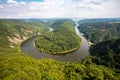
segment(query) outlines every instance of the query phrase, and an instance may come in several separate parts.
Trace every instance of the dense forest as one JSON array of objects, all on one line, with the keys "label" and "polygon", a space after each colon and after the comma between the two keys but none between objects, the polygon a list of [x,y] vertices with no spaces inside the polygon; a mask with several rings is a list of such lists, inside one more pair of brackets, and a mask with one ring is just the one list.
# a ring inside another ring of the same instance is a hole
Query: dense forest
[{"label": "dense forest", "polygon": [[[115,39],[102,42],[92,46],[91,47],[90,52],[91,50],[91,56],[88,57],[81,61],[75,62],[64,62],[56,61],[52,59],[35,59],[21,52],[20,47],[21,42],[25,40],[24,37],[24,36],[28,38],[39,33],[46,34],[49,32],[51,34],[48,30],[47,26],[53,23],[54,23],[55,20],[49,23],[49,21],[47,22],[48,23],[37,20],[39,22],[36,22],[32,20],[15,20],[12,19],[8,20],[0,20],[0,80],[120,80],[120,59],[119,61],[120,53],[120,39]],[[70,32],[74,31],[71,29],[74,28],[70,25],[66,23],[64,23],[70,26],[71,26],[70,31]],[[20,39],[21,41],[17,41],[13,42],[14,38],[18,40]],[[9,38],[9,37],[13,39],[11,41]],[[11,47],[11,43],[12,45],[14,47]],[[57,29],[57,28],[58,27],[54,28]],[[60,28],[59,26],[58,29]],[[6,37],[9,36],[8,38]]]},{"label": "dense forest", "polygon": [[15,44],[12,43],[19,43],[32,36],[38,34],[45,32],[47,29],[47,31],[49,30],[46,25],[42,22],[37,23],[35,22],[27,22],[23,20],[8,19],[0,19],[0,44],[1,42],[0,47],[5,47],[3,48],[8,47],[12,47],[14,45],[15,47]]},{"label": "dense forest", "polygon": [[72,63],[64,62],[60,62],[49,59],[45,59],[37,60],[32,58],[28,56],[26,56],[22,54],[21,53],[16,51],[17,52],[13,52],[0,55],[0,80],[119,80],[120,78],[120,76],[113,71],[103,66],[98,65],[91,63],[92,62],[88,60],[81,62]]},{"label": "dense forest", "polygon": [[75,26],[75,22],[73,20],[69,19],[64,19],[62,20],[58,20],[53,23],[55,24],[50,25],[50,27],[56,29],[54,28],[60,27],[63,22],[67,22],[68,23],[72,26]]},{"label": "dense forest", "polygon": [[92,61],[97,64],[99,65],[103,65],[114,69],[115,71],[120,73],[120,39],[112,39],[114,40],[105,41],[92,46],[91,47],[90,52],[91,50],[91,55],[93,56],[93,60]]},{"label": "dense forest", "polygon": [[40,36],[35,40],[35,44],[38,49],[39,47],[39,50],[44,51],[48,53],[55,54],[60,54],[68,52],[75,50],[79,47],[80,43],[80,39],[76,34],[74,28],[74,26],[68,22],[64,21],[61,22],[60,20],[60,23],[56,22],[58,23],[57,28],[56,26],[55,28],[56,24],[55,22],[54,29],[53,31]]},{"label": "dense forest", "polygon": [[[79,26],[79,28],[80,32],[84,33],[85,37],[91,41],[91,42],[96,43],[108,40],[115,39],[116,39],[120,38],[120,22],[118,22],[116,21],[119,21],[119,19],[113,20],[112,19],[108,20],[110,19],[104,20],[105,19],[101,20],[103,19],[95,21],[94,20],[94,19],[90,21],[88,19],[85,23],[85,20],[83,20],[83,24],[81,20],[81,24]],[[112,20],[113,22],[111,22]],[[115,20],[116,22],[114,22]]]}]

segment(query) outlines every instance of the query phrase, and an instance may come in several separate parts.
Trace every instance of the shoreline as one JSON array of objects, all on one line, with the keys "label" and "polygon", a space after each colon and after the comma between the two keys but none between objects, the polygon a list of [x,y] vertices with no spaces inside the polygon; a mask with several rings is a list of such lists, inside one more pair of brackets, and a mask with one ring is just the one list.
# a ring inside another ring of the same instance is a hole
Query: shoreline
[{"label": "shoreline", "polygon": [[[60,55],[69,53],[75,51],[80,47],[81,43],[81,41],[78,47],[68,50],[59,52],[48,52],[45,50],[39,48],[35,45],[35,41],[34,40],[33,44],[36,49],[43,52],[54,55]],[[33,36],[29,38],[28,38],[22,42],[21,41],[20,47],[27,41],[32,38],[35,37],[39,36],[40,35],[35,35]]]},{"label": "shoreline", "polygon": [[88,39],[87,42],[88,40],[88,45],[91,46],[94,44]]},{"label": "shoreline", "polygon": [[[55,55],[59,55],[66,54],[72,52],[76,50],[81,46],[79,45],[80,46],[69,50],[58,52],[48,52],[45,50],[38,48],[35,44],[35,42],[33,42],[34,47],[38,50],[49,54]],[[81,43],[80,42],[80,44],[81,44]]]}]

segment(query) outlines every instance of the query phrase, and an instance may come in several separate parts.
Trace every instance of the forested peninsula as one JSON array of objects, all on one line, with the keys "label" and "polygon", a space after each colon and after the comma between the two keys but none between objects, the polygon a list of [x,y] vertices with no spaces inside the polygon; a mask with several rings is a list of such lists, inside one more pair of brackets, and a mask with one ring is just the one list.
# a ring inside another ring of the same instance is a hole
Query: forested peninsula
[{"label": "forested peninsula", "polygon": [[79,48],[81,42],[81,38],[80,40],[79,36],[77,36],[75,32],[74,25],[73,25],[66,21],[64,21],[57,24],[60,24],[56,27],[54,29],[52,32],[49,32],[43,35],[40,35],[40,36],[36,38],[35,42],[35,46],[41,51],[42,51],[52,54],[62,54],[70,52],[75,50]]}]

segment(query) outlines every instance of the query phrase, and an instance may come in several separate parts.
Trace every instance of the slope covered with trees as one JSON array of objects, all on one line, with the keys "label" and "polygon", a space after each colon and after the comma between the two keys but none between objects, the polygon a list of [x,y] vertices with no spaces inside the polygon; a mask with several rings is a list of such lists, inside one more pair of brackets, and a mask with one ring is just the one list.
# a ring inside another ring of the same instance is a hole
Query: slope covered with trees
[{"label": "slope covered with trees", "polygon": [[108,20],[110,19],[105,20],[103,19],[104,20],[101,19],[96,21],[96,19],[94,22],[94,18],[93,20],[89,21],[91,20],[87,20],[86,23],[84,19],[84,21],[78,21],[80,22],[78,23],[82,22],[81,23],[79,26],[79,28],[80,32],[84,33],[85,37],[91,41],[91,42],[96,43],[101,42],[107,40],[116,39],[120,38],[120,20],[119,19],[111,20],[113,19]]},{"label": "slope covered with trees", "polygon": [[51,32],[50,32],[38,37],[35,41],[35,44],[37,48],[38,48],[42,51],[44,51],[48,53],[55,54],[60,54],[70,52],[77,49],[79,47],[80,43],[80,39],[76,34],[74,28],[74,26],[69,23],[64,21],[65,22],[59,22],[61,23],[57,25],[59,26],[57,27]]},{"label": "slope covered with trees", "polygon": [[55,21],[51,26],[50,24],[50,27],[56,29],[54,28],[60,27],[63,22],[68,22],[71,26],[75,26],[75,22],[73,20],[69,19],[63,19]]},{"label": "slope covered with trees", "polygon": [[33,22],[27,22],[23,20],[13,19],[0,19],[0,40],[1,44],[0,42],[0,47],[5,47],[3,48],[8,47],[12,46],[11,47],[15,44],[12,43],[19,43],[32,36],[35,35],[45,32],[45,30],[49,29],[46,27],[48,26],[46,26],[41,22],[37,23]]},{"label": "slope covered with trees", "polygon": [[111,40],[102,42],[97,44],[93,46],[92,45],[90,52],[91,50],[91,55],[93,56],[93,60],[92,61],[97,64],[100,65],[102,65],[113,68],[116,72],[120,72],[120,39],[115,40],[117,39],[113,40]]}]

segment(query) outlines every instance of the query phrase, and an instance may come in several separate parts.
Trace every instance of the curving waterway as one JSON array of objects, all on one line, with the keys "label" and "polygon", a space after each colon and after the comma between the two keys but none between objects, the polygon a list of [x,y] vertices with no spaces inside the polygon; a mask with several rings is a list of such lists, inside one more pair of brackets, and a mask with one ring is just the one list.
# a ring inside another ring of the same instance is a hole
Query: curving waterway
[{"label": "curving waterway", "polygon": [[76,51],[68,53],[69,54],[55,55],[50,54],[43,52],[42,52],[36,49],[33,44],[36,37],[35,36],[27,40],[21,45],[21,49],[23,52],[23,53],[33,57],[37,59],[45,58],[58,60],[58,61],[73,62],[79,61],[83,59],[88,56],[89,56],[89,47],[87,39],[83,37],[81,33],[79,32],[78,27],[78,23],[76,22],[75,30],[77,35],[82,39],[82,44],[81,42],[80,49],[79,47]]}]

